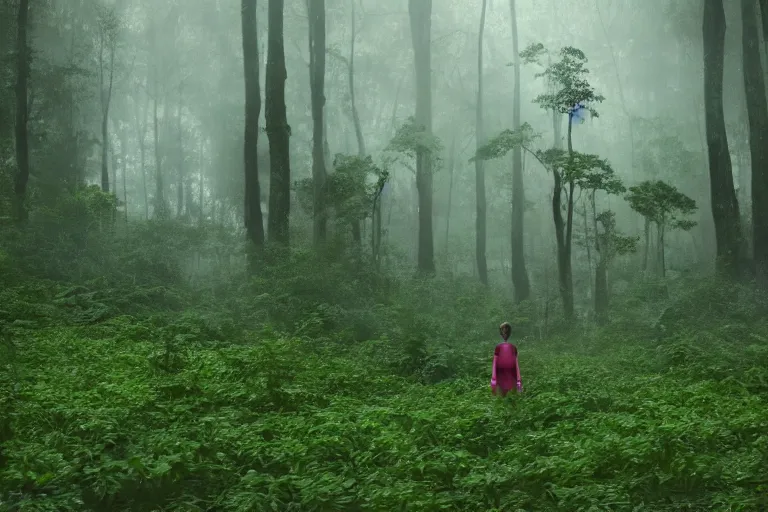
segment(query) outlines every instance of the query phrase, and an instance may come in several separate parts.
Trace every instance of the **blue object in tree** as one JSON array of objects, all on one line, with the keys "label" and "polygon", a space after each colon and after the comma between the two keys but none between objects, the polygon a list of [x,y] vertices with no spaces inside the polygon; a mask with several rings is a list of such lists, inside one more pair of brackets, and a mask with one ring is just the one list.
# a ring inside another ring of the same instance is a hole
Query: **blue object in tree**
[{"label": "blue object in tree", "polygon": [[578,103],[572,107],[569,113],[569,119],[572,124],[583,124],[585,121],[589,113],[586,107],[583,103]]}]

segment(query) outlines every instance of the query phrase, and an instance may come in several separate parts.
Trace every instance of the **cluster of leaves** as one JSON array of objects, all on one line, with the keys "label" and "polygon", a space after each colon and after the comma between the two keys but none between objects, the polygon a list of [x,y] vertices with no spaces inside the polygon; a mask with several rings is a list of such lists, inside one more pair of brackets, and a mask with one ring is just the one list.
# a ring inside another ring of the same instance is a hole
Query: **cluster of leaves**
[{"label": "cluster of leaves", "polygon": [[[604,101],[604,96],[597,94],[585,78],[589,71],[585,66],[587,62],[586,55],[580,50],[574,47],[568,46],[562,48],[559,53],[560,60],[548,64],[542,72],[536,74],[536,78],[543,77],[554,90],[536,97],[533,101],[546,110],[552,110],[559,113],[572,115],[577,105],[589,111],[592,117],[598,117],[598,113],[593,105]],[[540,58],[550,52],[540,43],[533,43],[521,52],[520,56],[525,64],[540,64]]]},{"label": "cluster of leaves", "polygon": [[[333,167],[335,171],[328,175],[325,185],[326,202],[334,212],[336,219],[342,222],[347,222],[364,219],[371,215],[375,199],[389,178],[388,170],[376,164],[370,156],[345,155],[340,153],[335,156]],[[305,211],[311,212],[313,208],[313,183],[311,178],[295,181],[294,188],[297,193],[300,204]]]},{"label": "cluster of leaves", "polygon": [[603,230],[597,233],[598,245],[603,256],[607,261],[614,257],[634,253],[640,240],[638,236],[625,236],[616,231],[615,211],[605,210],[596,215],[596,222],[602,226]]},{"label": "cluster of leaves", "polygon": [[635,186],[629,188],[629,193],[626,198],[632,209],[636,211],[641,215],[660,226],[666,226],[687,231],[695,226],[697,222],[680,217],[694,213],[697,209],[696,202],[691,198],[681,192],[676,187],[660,180],[655,181],[645,181]]},{"label": "cluster of leaves", "polygon": [[[407,157],[408,160],[415,160],[419,154],[428,154],[433,162],[433,173],[441,164],[441,156],[444,149],[442,142],[439,138],[427,131],[425,126],[418,124],[412,115],[399,127],[385,150],[394,155],[400,155]],[[402,161],[405,165],[415,172],[409,161]]]}]

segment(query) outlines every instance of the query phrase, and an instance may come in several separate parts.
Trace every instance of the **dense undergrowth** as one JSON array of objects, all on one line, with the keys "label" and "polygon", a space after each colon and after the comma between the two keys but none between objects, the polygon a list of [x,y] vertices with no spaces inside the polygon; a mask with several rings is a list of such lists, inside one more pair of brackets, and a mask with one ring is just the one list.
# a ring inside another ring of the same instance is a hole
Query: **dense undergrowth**
[{"label": "dense undergrowth", "polygon": [[[4,334],[0,351],[0,511],[176,511],[213,510],[338,511],[612,510],[643,511],[760,510],[768,506],[768,332],[764,301],[747,289],[702,282],[657,310],[659,321],[640,324],[620,312],[647,307],[638,292],[617,306],[617,322],[601,330],[583,326],[538,339],[531,308],[517,308],[470,283],[443,280],[403,281],[371,273],[360,263],[321,264],[310,253],[300,253],[251,280],[207,271],[193,276],[177,254],[230,244],[223,238],[195,239],[153,246],[147,240],[161,238],[163,226],[137,227],[132,232],[91,235],[85,248],[75,240],[38,250],[33,257],[21,250],[45,230],[4,238],[6,248],[0,254],[0,319]],[[516,323],[526,393],[502,400],[491,399],[488,387],[490,355],[498,322],[510,318]]]}]

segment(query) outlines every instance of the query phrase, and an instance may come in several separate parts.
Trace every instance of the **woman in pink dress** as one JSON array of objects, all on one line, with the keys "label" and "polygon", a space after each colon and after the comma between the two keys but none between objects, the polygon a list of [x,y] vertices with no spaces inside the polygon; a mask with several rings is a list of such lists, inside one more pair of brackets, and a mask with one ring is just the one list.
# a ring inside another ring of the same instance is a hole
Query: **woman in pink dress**
[{"label": "woman in pink dress", "polygon": [[494,396],[499,388],[503,397],[511,390],[515,388],[518,392],[522,390],[522,385],[518,362],[518,352],[516,346],[508,342],[511,332],[511,325],[505,321],[499,328],[503,342],[496,346],[493,361],[491,382],[490,384]]}]

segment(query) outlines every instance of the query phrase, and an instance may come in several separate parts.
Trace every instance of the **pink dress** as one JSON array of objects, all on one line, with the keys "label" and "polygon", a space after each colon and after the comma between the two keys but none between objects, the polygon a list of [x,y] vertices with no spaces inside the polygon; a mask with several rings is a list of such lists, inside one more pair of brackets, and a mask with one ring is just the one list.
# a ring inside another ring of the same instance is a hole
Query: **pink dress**
[{"label": "pink dress", "polygon": [[[518,352],[516,346],[508,342],[504,342],[497,345],[495,349],[494,358],[493,377],[496,381],[496,385],[501,391],[502,396],[506,395],[510,390],[517,389],[517,384],[520,379],[520,375],[518,363]],[[493,389],[494,395],[497,389]]]}]

